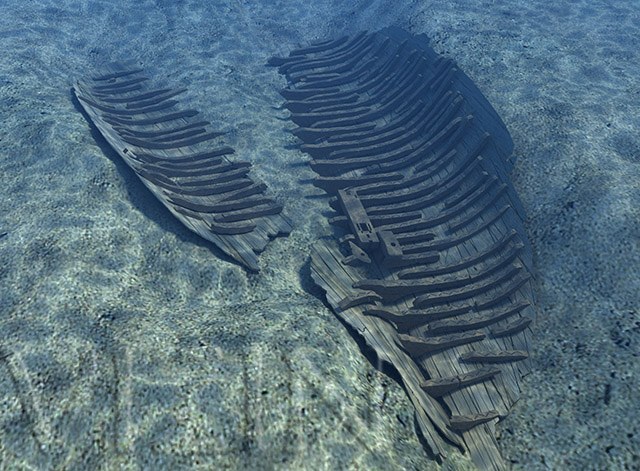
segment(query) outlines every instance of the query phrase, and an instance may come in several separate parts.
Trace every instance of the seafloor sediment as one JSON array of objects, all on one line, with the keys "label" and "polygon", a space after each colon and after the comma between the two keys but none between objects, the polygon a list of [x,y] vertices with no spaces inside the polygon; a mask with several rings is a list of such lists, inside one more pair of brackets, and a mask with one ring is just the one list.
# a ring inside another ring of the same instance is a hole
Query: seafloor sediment
[{"label": "seafloor sediment", "polygon": [[[638,446],[640,389],[639,241],[640,161],[639,77],[640,7],[596,2],[315,2],[251,2],[143,1],[139,2],[8,0],[0,4],[0,176],[0,422],[0,470],[312,469],[473,469],[467,458],[454,450],[441,467],[429,459],[415,433],[411,406],[400,386],[369,363],[348,331],[318,298],[309,277],[308,253],[315,239],[332,232],[326,223],[325,202],[308,182],[313,175],[288,128],[287,112],[277,109],[285,79],[263,65],[268,57],[312,40],[394,25],[431,36],[433,49],[455,59],[478,86],[508,125],[519,157],[511,177],[529,215],[527,224],[537,269],[538,304],[533,373],[526,379],[522,399],[498,427],[500,448],[515,470],[624,470],[640,466]],[[260,257],[261,273],[250,274],[173,219],[93,129],[74,105],[70,88],[74,80],[115,59],[133,59],[168,86],[189,88],[180,103],[201,110],[214,127],[228,131],[223,143],[235,147],[237,158],[254,162],[253,170],[296,223],[291,236],[272,241]]]}]

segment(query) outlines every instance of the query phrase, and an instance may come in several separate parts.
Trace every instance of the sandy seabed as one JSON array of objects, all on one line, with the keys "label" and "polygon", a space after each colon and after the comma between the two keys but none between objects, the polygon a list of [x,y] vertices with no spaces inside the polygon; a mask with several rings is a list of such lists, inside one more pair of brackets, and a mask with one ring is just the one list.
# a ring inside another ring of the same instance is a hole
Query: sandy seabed
[{"label": "sandy seabed", "polygon": [[[511,131],[518,160],[511,176],[530,217],[526,225],[533,246],[538,290],[534,369],[512,414],[498,426],[500,448],[515,470],[640,470],[640,209],[640,2],[576,1],[415,1],[295,2],[143,0],[139,1],[4,0],[0,6],[0,328],[0,366],[0,470],[450,470],[474,469],[467,458],[453,449],[441,467],[427,456],[414,430],[412,407],[400,386],[369,363],[348,331],[321,301],[309,278],[308,252],[316,239],[331,232],[326,221],[326,202],[308,182],[313,175],[297,147],[278,92],[286,83],[276,70],[264,66],[267,58],[314,40],[394,25],[431,37],[433,49],[456,60],[492,103]],[[252,176],[265,182],[296,224],[291,236],[272,241],[260,258],[261,273],[251,275],[171,217],[77,110],[70,89],[75,79],[117,59],[135,59],[158,84],[189,89],[180,102],[200,110],[241,158],[253,162]]]}]

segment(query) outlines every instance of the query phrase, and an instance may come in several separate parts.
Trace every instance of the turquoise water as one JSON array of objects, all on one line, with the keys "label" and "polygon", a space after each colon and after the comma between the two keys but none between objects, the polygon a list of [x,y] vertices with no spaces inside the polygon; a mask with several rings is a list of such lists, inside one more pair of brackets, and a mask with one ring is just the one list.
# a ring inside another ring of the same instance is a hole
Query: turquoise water
[{"label": "turquoise water", "polygon": [[[7,356],[0,361],[0,470],[474,469],[455,449],[441,467],[428,458],[416,436],[412,408],[400,386],[369,363],[347,330],[321,301],[309,278],[308,253],[315,239],[332,232],[326,222],[326,200],[306,181],[314,176],[295,144],[278,92],[286,82],[274,69],[263,66],[268,58],[310,41],[394,25],[432,37],[432,48],[456,60],[498,111],[512,133],[518,158],[512,178],[530,218],[527,223],[537,268],[538,306],[533,373],[525,382],[522,398],[510,416],[498,426],[500,449],[515,469],[618,470],[640,468],[638,413],[640,382],[639,250],[640,152],[639,78],[640,6],[637,2],[348,2],[30,1],[5,0],[0,6],[0,176],[0,304],[0,347]],[[73,102],[70,88],[75,80],[116,59],[135,59],[158,84],[189,89],[180,102],[200,110],[213,127],[227,131],[224,141],[254,165],[252,175],[264,181],[296,225],[291,235],[271,242],[260,258],[261,273],[250,274],[177,222],[138,181],[134,174],[92,129]]]}]

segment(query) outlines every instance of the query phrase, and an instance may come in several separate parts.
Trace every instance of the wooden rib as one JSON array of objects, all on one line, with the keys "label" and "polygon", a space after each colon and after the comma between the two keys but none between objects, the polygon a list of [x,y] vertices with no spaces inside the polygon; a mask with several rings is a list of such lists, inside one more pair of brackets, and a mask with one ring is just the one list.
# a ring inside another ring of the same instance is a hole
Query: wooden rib
[{"label": "wooden rib", "polygon": [[198,121],[172,128],[159,130],[151,130],[153,131],[132,129],[127,127],[114,127],[114,130],[121,135],[129,135],[133,137],[145,138],[158,138],[166,135],[170,135],[196,128],[200,129],[209,125],[210,123],[206,121]]},{"label": "wooden rib", "polygon": [[[398,211],[408,211],[422,209],[432,206],[440,202],[452,193],[459,191],[461,185],[466,180],[473,177],[478,177],[477,173],[473,172],[475,166],[470,166],[467,170],[456,178],[448,181],[444,184],[440,182],[427,186],[421,186],[412,190],[407,191],[403,188],[403,192],[395,191],[378,194],[373,197],[364,200],[363,204],[367,206],[368,213],[377,215],[392,213]],[[451,151],[442,158],[446,160],[455,157],[455,151]],[[371,205],[376,203],[376,207]]]},{"label": "wooden rib", "polygon": [[[421,63],[417,61],[411,69],[391,69],[387,77],[378,77],[376,81],[365,81],[356,88],[360,91],[368,90],[368,98],[357,102],[357,106],[361,109],[352,114],[353,105],[348,108],[331,106],[330,103],[323,102],[323,107],[317,109],[312,113],[307,114],[310,121],[314,126],[325,127],[334,127],[325,123],[325,121],[338,121],[348,118],[358,117],[362,119],[371,113],[371,105],[381,105],[394,106],[390,103],[392,97],[397,97],[396,104],[404,96],[397,91],[407,87],[406,93],[410,93],[412,88],[419,84],[419,70],[416,70]],[[313,83],[314,87],[324,86],[328,87],[342,82],[342,80],[332,79],[321,84]]]},{"label": "wooden rib", "polygon": [[318,53],[333,49],[343,44],[348,41],[348,36],[343,36],[335,40],[326,40],[318,43],[314,43],[310,46],[305,48],[301,48],[293,51],[291,53],[292,58],[299,55],[305,55]]},{"label": "wooden rib", "polygon": [[452,429],[459,431],[465,431],[476,426],[490,421],[500,417],[500,415],[495,409],[487,412],[472,414],[452,416],[450,422]]},{"label": "wooden rib", "polygon": [[153,141],[130,137],[126,135],[122,136],[122,139],[126,142],[132,145],[145,149],[172,149],[190,146],[216,138],[224,134],[224,133],[218,131],[210,132],[209,133],[201,134],[188,138],[166,142],[162,142],[157,140]]},{"label": "wooden rib", "polygon": [[516,361],[527,359],[529,356],[527,352],[519,350],[495,350],[491,351],[472,351],[460,355],[460,360],[465,362],[480,363],[498,363]]},{"label": "wooden rib", "polygon": [[[330,87],[338,84],[342,85],[345,83],[341,78],[340,73],[352,69],[362,61],[363,57],[373,49],[374,45],[365,39],[362,43],[342,55],[329,59],[318,61],[313,64],[306,64],[314,68],[323,67],[322,73],[318,74],[311,73],[304,75],[304,80],[308,83],[312,83],[317,87]],[[292,81],[297,81],[295,75],[291,74]]]},{"label": "wooden rib", "polygon": [[314,141],[332,134],[345,134],[354,132],[374,129],[377,125],[374,123],[366,123],[358,125],[341,127],[331,128],[316,128],[302,127],[292,130],[292,132],[295,136],[305,140]]},{"label": "wooden rib", "polygon": [[[183,177],[197,177],[220,174],[225,174],[222,178],[241,176],[245,175],[246,171],[241,171],[233,173],[231,172],[241,169],[247,169],[252,165],[248,162],[236,162],[230,163],[225,161],[220,158],[209,160],[210,164],[206,166],[200,166],[195,168],[187,167],[171,167],[155,165],[146,165],[144,168],[172,178]],[[223,180],[213,180],[214,184],[217,181],[225,181]]]},{"label": "wooden rib", "polygon": [[501,320],[518,313],[523,309],[531,305],[530,301],[523,301],[506,308],[498,309],[482,314],[473,314],[469,317],[452,320],[443,320],[430,323],[428,327],[427,334],[432,335],[438,335],[444,333],[458,332],[466,330],[477,329],[493,324]]},{"label": "wooden rib", "polygon": [[[406,249],[411,249],[418,246],[422,250],[431,250],[433,251],[446,249],[463,243],[486,231],[507,212],[510,207],[509,205],[505,205],[490,218],[484,221],[473,230],[468,230],[465,234],[455,237],[444,237],[436,241],[416,244],[407,246]],[[418,230],[416,231],[409,231],[402,233],[397,233],[396,235],[399,241],[404,244],[409,244],[418,240],[422,240],[424,231]]]},{"label": "wooden rib", "polygon": [[[336,139],[331,137],[325,142],[317,144],[305,144],[301,146],[301,150],[308,153],[315,158],[321,158],[330,159],[363,156],[372,150],[382,152],[383,149],[388,150],[394,146],[389,144],[390,140],[398,138],[406,134],[407,129],[411,130],[415,126],[427,127],[431,115],[440,109],[445,109],[454,102],[453,93],[449,92],[441,98],[440,102],[434,104],[421,100],[417,100],[387,125],[376,128],[371,131],[340,136]],[[386,147],[379,147],[383,143]]]},{"label": "wooden rib", "polygon": [[80,99],[86,102],[91,106],[111,115],[124,118],[131,116],[149,113],[153,113],[159,111],[172,107],[178,103],[177,101],[173,100],[166,101],[162,103],[144,108],[134,109],[121,109],[103,105],[97,102],[81,96]]},{"label": "wooden rib", "polygon": [[526,328],[532,323],[532,319],[529,317],[522,317],[509,323],[503,327],[496,327],[490,331],[493,337],[501,337],[515,334],[520,332]]},{"label": "wooden rib", "polygon": [[282,210],[282,205],[276,204],[271,201],[267,202],[267,203],[259,205],[258,209],[252,208],[228,212],[224,212],[214,217],[214,222],[224,223],[242,221],[250,220],[266,216],[279,214]]},{"label": "wooden rib", "polygon": [[414,358],[418,358],[425,355],[455,346],[463,345],[484,339],[486,336],[482,331],[474,331],[474,332],[450,334],[437,337],[420,338],[405,334],[398,334],[402,347]]},{"label": "wooden rib", "polygon": [[490,199],[485,202],[480,208],[476,208],[471,212],[463,217],[456,218],[456,219],[449,222],[449,233],[453,233],[461,230],[475,220],[479,218],[482,214],[488,210],[493,209],[495,204],[507,190],[507,184],[502,183],[493,194]]},{"label": "wooden rib", "polygon": [[[338,87],[345,88],[351,86],[358,87],[366,78],[371,76],[372,70],[379,66],[379,62],[373,58],[363,60],[363,61],[350,71],[340,74],[326,74],[313,76],[314,81],[308,82],[309,76],[300,79],[292,77],[292,82],[299,82],[300,89],[313,88],[330,88]],[[353,93],[355,90],[348,91],[335,93],[330,97],[323,94],[319,94],[304,101],[305,106],[285,106],[293,112],[308,112],[313,110],[322,111],[329,111],[330,108],[334,107],[338,110],[344,110],[347,106],[345,99],[351,96],[355,97],[358,103],[368,102],[364,100],[359,101],[360,96]],[[375,58],[377,52],[372,52]],[[380,50],[386,46],[381,45]]]},{"label": "wooden rib", "polygon": [[475,283],[471,283],[463,288],[454,288],[448,291],[436,292],[424,295],[417,296],[413,302],[414,307],[420,308],[470,298],[490,290],[499,285],[509,281],[514,280],[514,276],[520,273],[524,267],[518,263],[514,263],[510,265],[508,270],[502,270],[496,274],[490,276],[484,281]]},{"label": "wooden rib", "polygon": [[306,69],[313,69],[318,60],[329,60],[336,57],[339,57],[351,49],[356,46],[366,38],[367,34],[366,32],[360,32],[355,36],[339,46],[330,50],[325,50],[321,56],[303,57],[299,56],[292,60],[285,63],[280,66],[279,71],[281,73],[294,73]]},{"label": "wooden rib", "polygon": [[252,232],[256,229],[257,225],[252,222],[222,223],[213,222],[209,224],[211,231],[217,234],[232,235],[237,235],[246,234]]},{"label": "wooden rib", "polygon": [[376,294],[371,292],[355,292],[355,293],[345,297],[338,304],[341,309],[347,309],[365,304],[370,304],[381,301],[383,299]]},{"label": "wooden rib", "polygon": [[[410,188],[428,182],[432,185],[430,190],[435,192],[440,186],[446,186],[457,178],[466,171],[470,171],[474,167],[482,162],[482,158],[471,153],[469,153],[461,158],[457,149],[453,149],[445,154],[429,160],[429,164],[433,164],[437,167],[434,170],[428,167],[416,170],[412,176],[394,183],[374,184],[359,188],[358,192],[365,206],[368,206],[385,203],[384,198],[389,197],[393,198],[389,202],[398,202],[397,197],[411,191]],[[433,181],[434,174],[439,171],[450,165],[455,160],[453,169],[448,173],[447,178],[437,183]]]},{"label": "wooden rib", "polygon": [[451,138],[450,141],[463,131],[469,119],[457,118],[448,123],[447,127],[433,137],[429,135],[423,137],[419,143],[406,144],[391,151],[360,157],[336,160],[312,160],[311,165],[312,169],[323,176],[338,174],[349,170],[367,167],[366,174],[372,174],[392,172],[424,159],[430,155],[435,159],[446,154],[446,146],[438,153],[436,148],[444,139]]},{"label": "wooden rib", "polygon": [[124,97],[110,98],[102,98],[101,102],[113,104],[118,103],[126,104],[127,106],[137,102],[152,99],[156,97],[163,96],[172,97],[186,91],[186,89],[171,89],[166,88],[162,89],[158,89],[146,91],[135,95],[128,95]]},{"label": "wooden rib", "polygon": [[139,83],[149,80],[148,78],[144,77],[140,77],[132,79],[104,85],[97,85],[93,87],[93,91],[99,93],[111,92],[117,89],[126,88]]},{"label": "wooden rib", "polygon": [[417,97],[423,92],[427,85],[425,85],[412,92],[410,89],[396,97],[392,100],[384,104],[377,109],[362,113],[356,116],[347,118],[339,117],[335,119],[331,119],[315,122],[313,127],[320,128],[327,128],[353,126],[373,121],[392,111],[403,103],[408,102]]},{"label": "wooden rib", "polygon": [[147,93],[144,99],[139,98],[134,100],[130,99],[126,100],[126,108],[129,109],[140,108],[144,108],[161,103],[171,98],[187,91],[187,89],[183,88],[181,89],[169,90],[163,93]]},{"label": "wooden rib", "polygon": [[[178,141],[195,136],[205,135],[207,131],[205,128],[195,128],[176,134],[167,134],[159,136],[151,141],[158,142],[169,142]],[[130,136],[132,135],[128,133],[123,134]]]},{"label": "wooden rib", "polygon": [[342,105],[349,106],[358,100],[358,95],[353,93],[343,97],[338,97],[327,101],[319,102],[300,100],[287,100],[282,106],[293,113],[301,113],[310,111],[323,106]]},{"label": "wooden rib", "polygon": [[[415,107],[419,113],[419,107],[423,107],[422,112],[405,122],[402,117],[394,121],[397,125],[387,126],[368,133],[374,136],[356,141],[341,141],[333,145],[326,144],[322,147],[303,146],[301,149],[308,152],[315,157],[321,155],[324,159],[333,160],[349,159],[357,157],[363,157],[371,155],[379,155],[409,143],[417,138],[422,138],[422,142],[428,142],[429,138],[435,136],[438,130],[438,125],[432,125],[433,120],[437,119],[439,115],[445,114],[442,122],[446,122],[448,118],[452,118],[456,111],[456,106],[462,102],[452,98],[447,102],[431,107],[419,102]],[[330,152],[316,153],[315,149],[326,149]],[[409,108],[410,113],[415,110]],[[414,148],[419,145],[413,144]]]},{"label": "wooden rib", "polygon": [[147,174],[143,176],[166,191],[163,193],[168,196],[174,195],[187,196],[212,196],[221,195],[243,189],[247,189],[257,185],[247,178],[238,179],[218,184],[211,184],[208,182],[203,182],[202,186],[186,187],[177,186],[172,180],[170,183],[159,181],[154,181],[158,175],[156,174],[150,176]]},{"label": "wooden rib", "polygon": [[266,185],[263,183],[253,183],[249,185],[246,185],[239,189],[232,190],[225,192],[224,197],[220,200],[221,202],[230,201],[262,193],[266,190]]},{"label": "wooden rib", "polygon": [[344,43],[348,40],[348,36],[344,36],[338,39],[326,41],[320,44],[298,49],[291,52],[289,57],[271,57],[268,61],[268,65],[273,66],[279,66],[286,63],[300,60],[298,56],[320,53],[325,52],[328,50],[335,48]]},{"label": "wooden rib", "polygon": [[[338,53],[329,56],[325,55],[319,58],[309,58],[295,64],[291,64],[286,72],[289,75],[295,80],[296,75],[301,75],[307,81],[311,81],[316,80],[315,76],[319,75],[322,77],[339,73],[354,67],[357,62],[346,69],[342,66],[356,58],[360,61],[363,57],[374,45],[371,40],[371,36],[364,35],[355,39],[350,45],[346,46]],[[314,73],[313,69],[321,69]],[[304,74],[300,74],[303,70]]]},{"label": "wooden rib", "polygon": [[398,55],[390,57],[387,61],[378,64],[374,67],[370,67],[362,76],[357,78],[356,86],[343,92],[341,88],[330,88],[326,89],[320,88],[312,88],[316,84],[302,85],[297,91],[303,91],[310,89],[314,90],[313,96],[308,97],[308,100],[319,103],[324,103],[329,100],[347,96],[354,93],[363,94],[369,94],[374,92],[384,86],[386,80],[391,80],[400,73],[394,65],[402,59]]},{"label": "wooden rib", "polygon": [[[380,163],[375,163],[366,169],[366,174],[372,174],[383,173],[393,171],[413,165],[426,160],[431,161],[435,161],[441,156],[445,155],[456,144],[457,140],[464,132],[472,118],[470,115],[464,118],[460,117],[451,120],[441,131],[423,145],[425,154],[412,154]],[[457,110],[453,109],[451,112],[451,116],[455,115]]]},{"label": "wooden rib", "polygon": [[486,367],[484,368],[476,369],[464,374],[440,378],[436,378],[422,382],[421,387],[433,397],[438,397],[460,388],[466,386],[492,378],[501,372],[500,368],[492,367]]},{"label": "wooden rib", "polygon": [[195,110],[183,110],[176,112],[151,118],[133,119],[124,119],[120,116],[106,115],[103,116],[104,121],[110,124],[115,125],[136,126],[157,124],[184,118],[188,118],[196,116],[199,112]]},{"label": "wooden rib", "polygon": [[[436,267],[414,267],[397,272],[397,277],[402,280],[424,278],[460,271],[479,264],[487,258],[499,253],[510,247],[509,242],[517,236],[517,232],[514,230],[508,234],[506,238],[497,241],[490,247],[475,254],[463,258],[456,263],[448,265]],[[515,255],[525,247],[523,243],[512,244],[512,253]]]},{"label": "wooden rib", "polygon": [[220,156],[234,154],[235,150],[227,146],[203,152],[195,153],[173,157],[169,157],[163,154],[155,154],[147,152],[136,152],[133,156],[139,160],[149,163],[156,163],[168,166],[182,164],[187,162],[192,163],[203,161]]},{"label": "wooden rib", "polygon": [[143,88],[141,84],[137,84],[127,87],[108,90],[104,90],[100,92],[94,92],[96,97],[101,99],[116,95],[120,95],[134,91],[142,90]]},{"label": "wooden rib", "polygon": [[[178,171],[173,171],[165,173],[173,178],[173,182],[177,178],[182,178],[179,183],[175,182],[176,185],[186,188],[197,187],[214,187],[219,184],[243,178],[249,173],[249,167],[241,165],[238,167],[219,173],[214,170],[196,175],[192,175],[184,176],[179,174]],[[234,167],[234,164],[229,164],[229,167]],[[205,177],[202,179],[197,179],[197,177]],[[189,178],[188,180],[183,178]]]},{"label": "wooden rib", "polygon": [[368,290],[376,292],[386,300],[393,301],[402,297],[411,295],[456,289],[476,283],[505,269],[511,268],[510,273],[517,267],[512,263],[515,257],[515,252],[509,256],[499,259],[494,263],[463,278],[458,278],[451,275],[438,275],[423,279],[415,280],[388,280],[364,279],[355,283],[353,288]]},{"label": "wooden rib", "polygon": [[201,203],[173,195],[168,200],[173,204],[198,213],[219,213],[249,208],[260,205],[271,203],[271,199],[264,197],[252,197],[223,202],[209,203],[207,202]]},{"label": "wooden rib", "polygon": [[137,68],[139,69],[132,69],[119,71],[106,74],[97,77],[93,77],[93,81],[106,81],[119,78],[126,76],[131,75],[142,72],[144,70]]},{"label": "wooden rib", "polygon": [[[325,92],[321,89],[316,89],[316,93],[307,100],[323,103],[329,100],[334,99],[356,93],[361,95],[377,89],[381,85],[381,81],[397,75],[397,67],[393,67],[402,61],[400,54],[405,45],[400,45],[395,51],[395,53],[388,54],[388,57],[382,61],[376,61],[366,69],[364,74],[357,78],[357,83],[354,87],[344,91],[340,88],[333,88]],[[315,84],[309,84],[309,86],[302,85],[297,91],[303,91]]]},{"label": "wooden rib", "polygon": [[370,38],[366,32],[360,32],[352,38],[342,45],[332,50],[321,55],[317,55],[301,58],[297,61],[288,63],[281,66],[279,70],[280,73],[286,73],[292,76],[304,70],[307,71],[312,70],[306,74],[312,73],[313,69],[317,69],[321,68],[331,70],[330,66],[337,61],[339,61],[368,42]]},{"label": "wooden rib", "polygon": [[471,304],[466,303],[460,306],[446,309],[434,309],[412,310],[402,313],[395,312],[391,309],[378,307],[366,309],[363,313],[366,315],[371,315],[379,317],[388,321],[394,324],[399,332],[403,333],[424,325],[435,320],[452,317],[469,312],[472,308]]},{"label": "wooden rib", "polygon": [[330,92],[336,93],[341,91],[338,87],[333,87],[329,89],[318,88],[320,89],[284,89],[279,92],[285,99],[290,100],[298,100],[307,99],[321,94],[332,93]]}]

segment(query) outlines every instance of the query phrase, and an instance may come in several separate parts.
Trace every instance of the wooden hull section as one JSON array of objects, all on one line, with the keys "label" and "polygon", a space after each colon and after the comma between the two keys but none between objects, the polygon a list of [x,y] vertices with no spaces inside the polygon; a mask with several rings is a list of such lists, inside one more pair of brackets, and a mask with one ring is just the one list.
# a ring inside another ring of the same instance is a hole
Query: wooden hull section
[{"label": "wooden hull section", "polygon": [[124,64],[111,64],[95,76],[81,79],[73,86],[76,96],[89,117],[107,141],[136,173],[145,186],[187,227],[202,237],[212,242],[231,257],[252,271],[258,271],[257,254],[264,249],[270,238],[291,232],[291,223],[281,213],[283,208],[265,195],[266,186],[249,178],[250,162],[232,161],[229,157],[234,151],[229,147],[211,143],[224,133],[209,130],[209,123],[198,118],[198,110],[180,110],[175,99],[184,89],[158,89],[147,86],[149,81],[136,66]]},{"label": "wooden hull section", "polygon": [[292,132],[303,141],[302,149],[312,157],[310,164],[318,175],[315,184],[330,194],[338,240],[320,240],[312,251],[311,276],[324,291],[335,312],[361,334],[381,359],[392,364],[400,373],[425,440],[436,455],[443,455],[447,440],[468,451],[480,469],[501,470],[506,466],[498,451],[494,435],[494,422],[507,415],[520,393],[521,379],[530,369],[530,325],[535,316],[531,250],[523,227],[524,211],[510,180],[512,141],[503,122],[472,82],[452,61],[437,55],[428,45],[428,38],[389,28],[376,33],[364,33],[295,50],[288,57],[269,59],[291,82],[282,92],[293,121],[299,126]]}]

